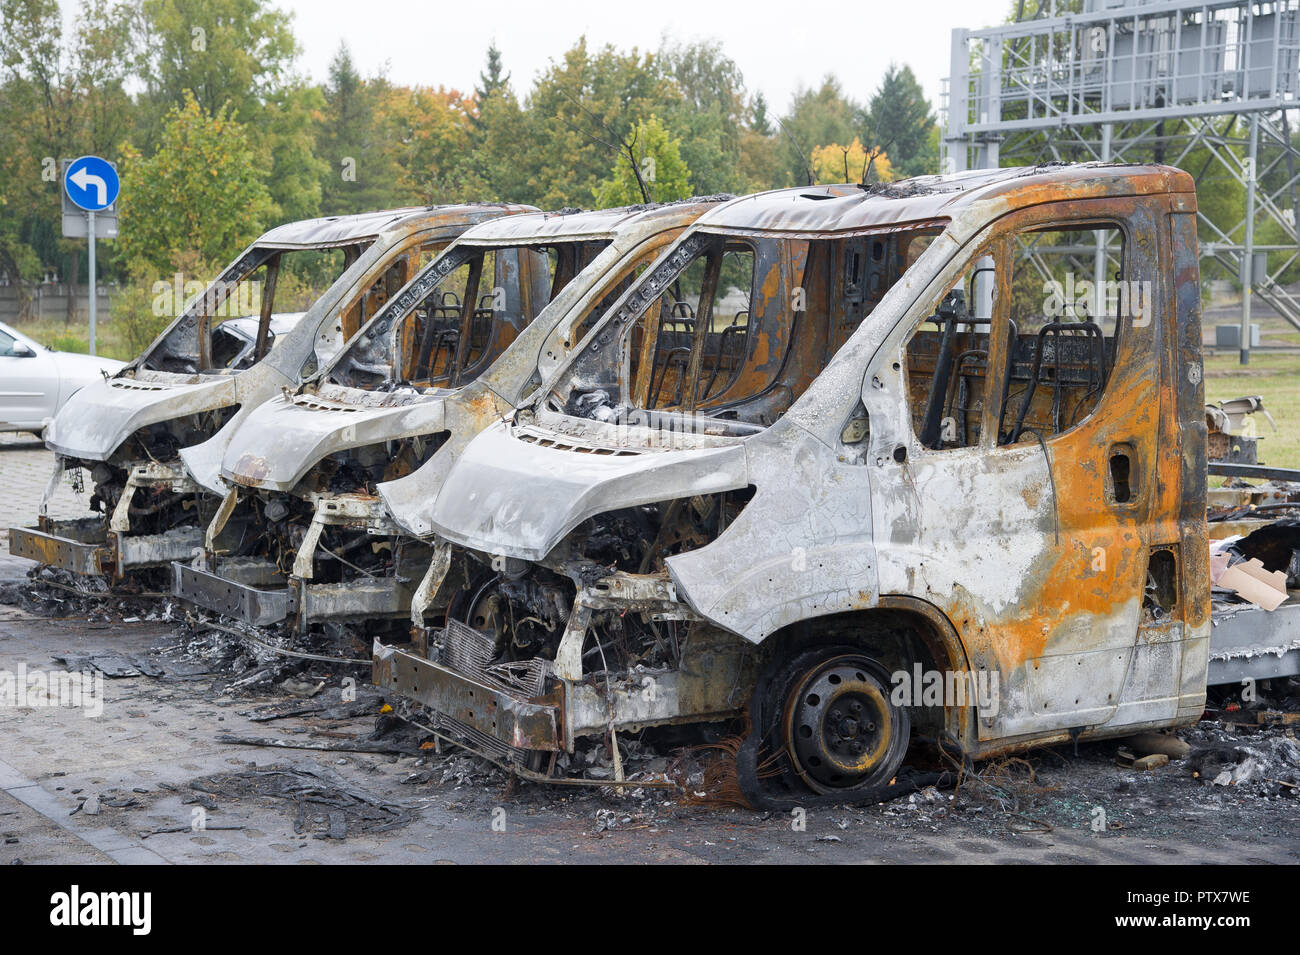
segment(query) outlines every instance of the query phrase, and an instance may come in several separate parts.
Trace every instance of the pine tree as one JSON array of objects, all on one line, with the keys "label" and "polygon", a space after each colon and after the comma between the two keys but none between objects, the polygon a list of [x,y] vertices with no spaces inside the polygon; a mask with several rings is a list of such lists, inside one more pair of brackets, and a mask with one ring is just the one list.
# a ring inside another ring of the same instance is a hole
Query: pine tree
[{"label": "pine tree", "polygon": [[488,138],[490,118],[498,111],[496,101],[508,98],[513,99],[509,85],[510,74],[503,73],[501,52],[492,41],[487,51],[487,62],[486,71],[479,74],[479,82],[474,90],[475,110],[470,119],[471,144],[476,149],[482,147]]},{"label": "pine tree", "polygon": [[934,137],[935,121],[930,105],[910,67],[891,64],[886,73],[877,92],[872,96],[865,118],[866,128],[863,141],[888,152],[896,172],[903,177],[938,173],[938,156]]},{"label": "pine tree", "polygon": [[476,99],[481,103],[497,93],[507,89],[510,77],[508,73],[503,75],[501,53],[493,40],[487,51],[487,71],[479,74],[479,84],[475,89]]},{"label": "pine tree", "polygon": [[764,94],[760,91],[755,94],[751,109],[751,118],[750,129],[762,136],[770,136],[774,133],[768,114],[768,107]]},{"label": "pine tree", "polygon": [[401,145],[401,136],[393,117],[385,107],[393,89],[382,76],[367,80],[360,75],[345,44],[341,44],[329,67],[324,93],[325,103],[324,116],[317,147],[317,157],[325,162],[328,170],[322,180],[322,211],[329,216],[396,207],[412,200],[403,187],[403,173],[398,156]]}]

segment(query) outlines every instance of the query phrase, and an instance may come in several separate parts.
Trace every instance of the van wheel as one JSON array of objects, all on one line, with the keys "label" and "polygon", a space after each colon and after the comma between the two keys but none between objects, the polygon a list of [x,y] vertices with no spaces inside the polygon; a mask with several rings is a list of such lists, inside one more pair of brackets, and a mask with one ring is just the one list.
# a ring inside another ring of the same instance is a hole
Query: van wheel
[{"label": "van wheel", "polygon": [[887,785],[901,767],[910,739],[910,719],[907,709],[891,703],[886,669],[874,660],[853,648],[833,647],[797,655],[777,672],[769,687],[766,735],[770,746],[785,756],[788,782],[799,782],[814,793],[825,795],[841,794],[850,799],[856,790]]}]

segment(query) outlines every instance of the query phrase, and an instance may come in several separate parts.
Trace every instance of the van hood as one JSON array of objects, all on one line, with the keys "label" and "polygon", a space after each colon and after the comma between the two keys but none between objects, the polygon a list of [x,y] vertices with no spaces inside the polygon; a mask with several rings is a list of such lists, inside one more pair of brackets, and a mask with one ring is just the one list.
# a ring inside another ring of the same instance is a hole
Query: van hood
[{"label": "van hood", "polygon": [[569,441],[563,434],[548,432],[543,439],[523,428],[513,434],[509,425],[499,421],[471,441],[448,474],[431,512],[433,532],[462,546],[487,553],[535,561],[542,559],[569,533],[587,519],[601,513],[678,498],[741,489],[749,483],[745,448],[738,439],[700,447],[671,449],[598,446]]},{"label": "van hood", "polygon": [[253,410],[229,439],[220,467],[223,480],[244,487],[283,492],[291,491],[313,467],[329,455],[345,450],[413,436],[437,433],[444,428],[444,400],[441,394],[355,392],[355,403],[334,393],[328,398],[308,392],[289,397],[279,396]]},{"label": "van hood", "polygon": [[144,378],[121,377],[87,383],[66,402],[47,427],[45,435],[46,446],[61,456],[89,460],[106,460],[136,431],[145,426],[191,414],[227,407],[237,402],[236,378],[226,376],[172,375],[152,375]]},{"label": "van hood", "polygon": [[481,377],[448,396],[444,402],[444,430],[447,436],[430,458],[409,474],[377,485],[375,489],[393,521],[406,533],[417,538],[427,538],[432,532],[431,517],[433,506],[449,472],[465,448],[485,426],[505,418],[513,409],[513,403],[497,392]]}]

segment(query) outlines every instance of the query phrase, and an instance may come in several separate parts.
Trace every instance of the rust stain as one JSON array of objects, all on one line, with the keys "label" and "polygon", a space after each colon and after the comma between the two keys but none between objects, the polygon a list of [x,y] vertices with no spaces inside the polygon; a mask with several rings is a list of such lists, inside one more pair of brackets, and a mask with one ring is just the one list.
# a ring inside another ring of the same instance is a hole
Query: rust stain
[{"label": "rust stain", "polygon": [[241,486],[257,487],[269,474],[271,469],[266,459],[261,456],[246,452],[237,462],[232,473],[232,479]]}]

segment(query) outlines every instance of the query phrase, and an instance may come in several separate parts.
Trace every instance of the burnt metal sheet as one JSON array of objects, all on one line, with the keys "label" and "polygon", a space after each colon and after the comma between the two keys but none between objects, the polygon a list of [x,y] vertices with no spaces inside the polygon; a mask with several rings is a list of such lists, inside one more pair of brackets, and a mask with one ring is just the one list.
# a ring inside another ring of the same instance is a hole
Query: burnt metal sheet
[{"label": "burnt metal sheet", "polygon": [[545,212],[510,217],[512,221],[496,220],[476,227],[462,237],[462,244],[489,246],[528,243],[543,243],[556,240],[568,241],[585,238],[597,239],[609,237],[619,224],[634,215],[625,207],[614,209],[565,213]]},{"label": "burnt metal sheet", "polygon": [[1300,482],[1300,470],[1251,464],[1220,462],[1211,462],[1208,467],[1209,475],[1264,479],[1272,481],[1295,482]]},{"label": "burnt metal sheet", "polygon": [[702,211],[734,197],[720,196],[681,200],[677,202],[618,207],[600,210],[563,213],[545,212],[494,220],[476,227],[465,234],[461,241],[466,244],[483,245],[512,244],[523,242],[542,243],[552,239],[573,240],[583,238],[611,238],[632,223],[671,219],[682,215],[690,222]]},{"label": "burnt metal sheet", "polygon": [[293,610],[294,593],[286,587],[274,589],[251,586],[179,561],[172,563],[173,582],[172,593],[176,596],[206,610],[227,616],[254,626],[266,626],[285,620]]},{"label": "burnt metal sheet", "polygon": [[646,727],[686,722],[713,722],[742,715],[749,701],[745,692],[734,692],[740,683],[738,669],[732,665],[723,665],[704,680],[697,674],[678,670],[648,671],[606,680],[602,677],[569,685],[566,694],[569,738],[606,734],[611,724],[621,732],[637,732]]},{"label": "burnt metal sheet", "polygon": [[391,577],[355,580],[341,583],[311,583],[292,577],[289,586],[295,592],[294,605],[300,624],[329,620],[366,619],[376,617],[404,616],[409,613],[411,594],[409,586]]},{"label": "burnt metal sheet", "polygon": [[[435,208],[440,212],[454,212],[455,207],[409,207],[346,215],[321,217],[288,223],[270,229],[258,239],[256,246],[291,249],[319,246],[334,246],[362,241],[403,226],[406,222],[424,220]],[[473,207],[462,207],[463,212],[469,212]]]},{"label": "burnt metal sheet", "polygon": [[344,405],[340,402],[317,402],[308,394],[291,398],[277,397],[251,412],[238,430],[231,434],[222,465],[222,478],[239,486],[286,492],[294,489],[314,464],[332,453],[385,441],[435,433],[443,429],[443,402],[436,400],[386,407],[369,407],[360,403]]},{"label": "burnt metal sheet", "polygon": [[376,644],[373,659],[372,680],[377,686],[397,692],[517,749],[558,751],[564,748],[562,732],[562,706],[556,701],[537,702],[512,694],[403,650]]},{"label": "burnt metal sheet", "polygon": [[203,542],[203,530],[197,526],[175,528],[165,533],[146,535],[131,535],[115,532],[109,535],[110,548],[117,554],[113,564],[119,575],[129,568],[167,565],[173,561],[191,556],[196,550],[201,549]]},{"label": "burnt metal sheet", "polygon": [[[448,476],[434,506],[431,523],[437,535],[472,549],[530,560],[541,560],[564,535],[584,520],[599,513],[694,494],[707,494],[746,487],[750,480],[743,446],[737,441],[685,451],[649,452],[624,456],[559,450],[518,439],[505,424],[494,424],[469,444]],[[612,439],[619,429],[607,426]]]},{"label": "burnt metal sheet", "polygon": [[1246,679],[1268,679],[1300,675],[1300,603],[1287,603],[1270,612],[1254,606],[1235,606],[1215,611],[1210,641],[1210,657],[1207,681],[1209,685],[1240,685]]},{"label": "burnt metal sheet", "polygon": [[71,521],[49,522],[45,528],[11,528],[9,532],[10,554],[82,575],[121,574],[127,569],[161,565],[189,556],[202,545],[202,531],[199,527],[179,528],[164,534],[132,536],[106,532],[103,521],[97,517]]},{"label": "burnt metal sheet", "polygon": [[103,522],[95,518],[74,522],[52,522],[48,530],[37,528],[9,528],[9,550],[12,555],[82,575],[98,575],[104,573],[111,563]]},{"label": "burnt metal sheet", "polygon": [[233,405],[240,399],[236,378],[215,375],[201,376],[167,376],[183,380],[153,380],[156,373],[145,372],[136,378],[117,377],[87,384],[67,401],[46,428],[44,438],[46,446],[62,457],[85,460],[106,460],[132,434],[145,426],[199,412]]}]

